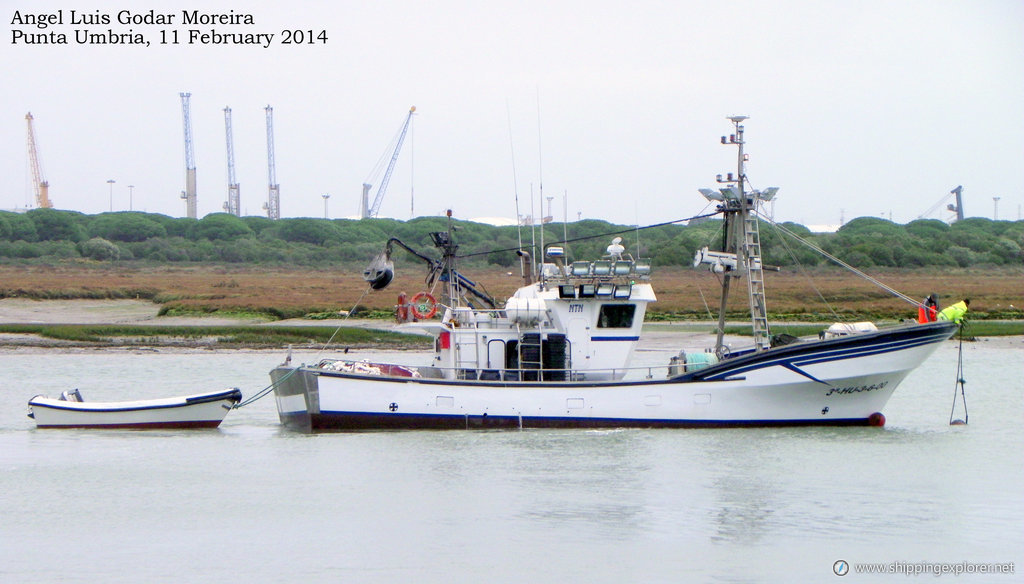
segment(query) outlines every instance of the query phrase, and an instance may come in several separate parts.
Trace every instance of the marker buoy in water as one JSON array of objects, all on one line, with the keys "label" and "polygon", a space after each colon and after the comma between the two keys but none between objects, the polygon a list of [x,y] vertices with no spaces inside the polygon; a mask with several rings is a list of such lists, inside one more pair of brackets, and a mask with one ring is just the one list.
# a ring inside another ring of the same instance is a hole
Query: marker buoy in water
[{"label": "marker buoy in water", "polygon": [[868,421],[868,426],[880,427],[884,426],[886,421],[885,416],[879,412],[875,412],[869,416]]}]

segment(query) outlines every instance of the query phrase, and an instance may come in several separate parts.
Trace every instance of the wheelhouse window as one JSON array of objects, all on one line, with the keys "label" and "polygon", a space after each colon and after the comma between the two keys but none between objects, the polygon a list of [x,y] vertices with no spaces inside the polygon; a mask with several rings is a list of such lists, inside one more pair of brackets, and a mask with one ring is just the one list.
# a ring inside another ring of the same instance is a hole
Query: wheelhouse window
[{"label": "wheelhouse window", "polygon": [[636,306],[633,304],[603,304],[600,308],[598,323],[598,328],[628,328],[632,327]]}]

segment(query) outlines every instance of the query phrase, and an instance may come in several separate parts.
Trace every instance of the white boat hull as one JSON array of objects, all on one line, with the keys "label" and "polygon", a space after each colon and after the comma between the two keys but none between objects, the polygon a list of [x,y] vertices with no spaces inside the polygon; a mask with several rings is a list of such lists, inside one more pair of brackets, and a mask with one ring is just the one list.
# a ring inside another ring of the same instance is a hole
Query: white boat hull
[{"label": "white boat hull", "polygon": [[706,369],[671,378],[599,382],[548,382],[460,381],[328,371],[313,367],[279,368],[272,372],[280,417],[283,424],[301,430],[344,429],[508,427],[622,427],[788,425],[861,425],[885,423],[881,411],[900,382],[954,332],[952,323],[937,323],[814,343],[803,343],[730,359]]},{"label": "white boat hull", "polygon": [[162,399],[118,402],[87,402],[69,401],[41,396],[34,397],[29,401],[30,413],[39,428],[132,428],[147,429],[170,428],[216,428],[242,396],[238,389]]}]

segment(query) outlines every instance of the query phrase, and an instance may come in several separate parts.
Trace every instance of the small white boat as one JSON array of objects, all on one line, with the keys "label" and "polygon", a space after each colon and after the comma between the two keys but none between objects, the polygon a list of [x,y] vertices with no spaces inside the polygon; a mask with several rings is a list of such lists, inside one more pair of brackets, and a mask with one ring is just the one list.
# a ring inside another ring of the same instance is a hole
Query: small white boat
[{"label": "small white boat", "polygon": [[114,402],[84,402],[78,389],[63,392],[59,399],[38,395],[29,400],[30,417],[34,419],[38,428],[129,428],[144,429],[217,428],[228,413],[242,398],[240,389],[234,388],[222,391],[160,399]]}]

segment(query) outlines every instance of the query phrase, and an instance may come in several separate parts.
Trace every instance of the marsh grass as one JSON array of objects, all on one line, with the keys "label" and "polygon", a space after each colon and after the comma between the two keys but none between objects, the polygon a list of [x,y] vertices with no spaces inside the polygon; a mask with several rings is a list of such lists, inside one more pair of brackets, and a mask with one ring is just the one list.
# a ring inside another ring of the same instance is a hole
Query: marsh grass
[{"label": "marsh grass", "polygon": [[[369,292],[359,267],[351,266],[334,271],[307,269],[264,269],[202,265],[189,266],[133,267],[69,266],[0,266],[0,298],[67,299],[141,299],[160,304],[160,315],[212,315],[276,320],[331,315],[361,307],[360,317],[391,318],[399,292],[411,295],[424,290],[422,269],[402,266],[388,290]],[[771,319],[826,323],[838,320],[899,320],[916,317],[915,307],[882,292],[872,284],[840,270],[823,268],[802,272],[765,272],[769,315]],[[871,275],[916,299],[936,292],[943,306],[967,297],[972,299],[970,317],[975,322],[986,320],[1024,320],[1024,273],[1018,266],[996,269],[964,269],[874,270]],[[718,278],[710,273],[676,267],[656,268],[652,278],[659,301],[648,310],[649,321],[707,320],[709,311],[717,311]],[[493,268],[473,273],[473,278],[501,303],[523,282],[516,274]],[[735,293],[728,307],[731,319],[744,319],[745,293]]]},{"label": "marsh grass", "polygon": [[278,327],[250,326],[176,326],[62,325],[0,324],[0,332],[39,335],[46,338],[90,344],[136,344],[140,345],[195,344],[215,344],[219,346],[262,348],[277,348],[289,345],[314,345],[321,346],[331,340],[331,347],[365,347],[420,348],[428,346],[430,342],[425,337],[364,328],[346,327],[341,328],[312,326]]}]

